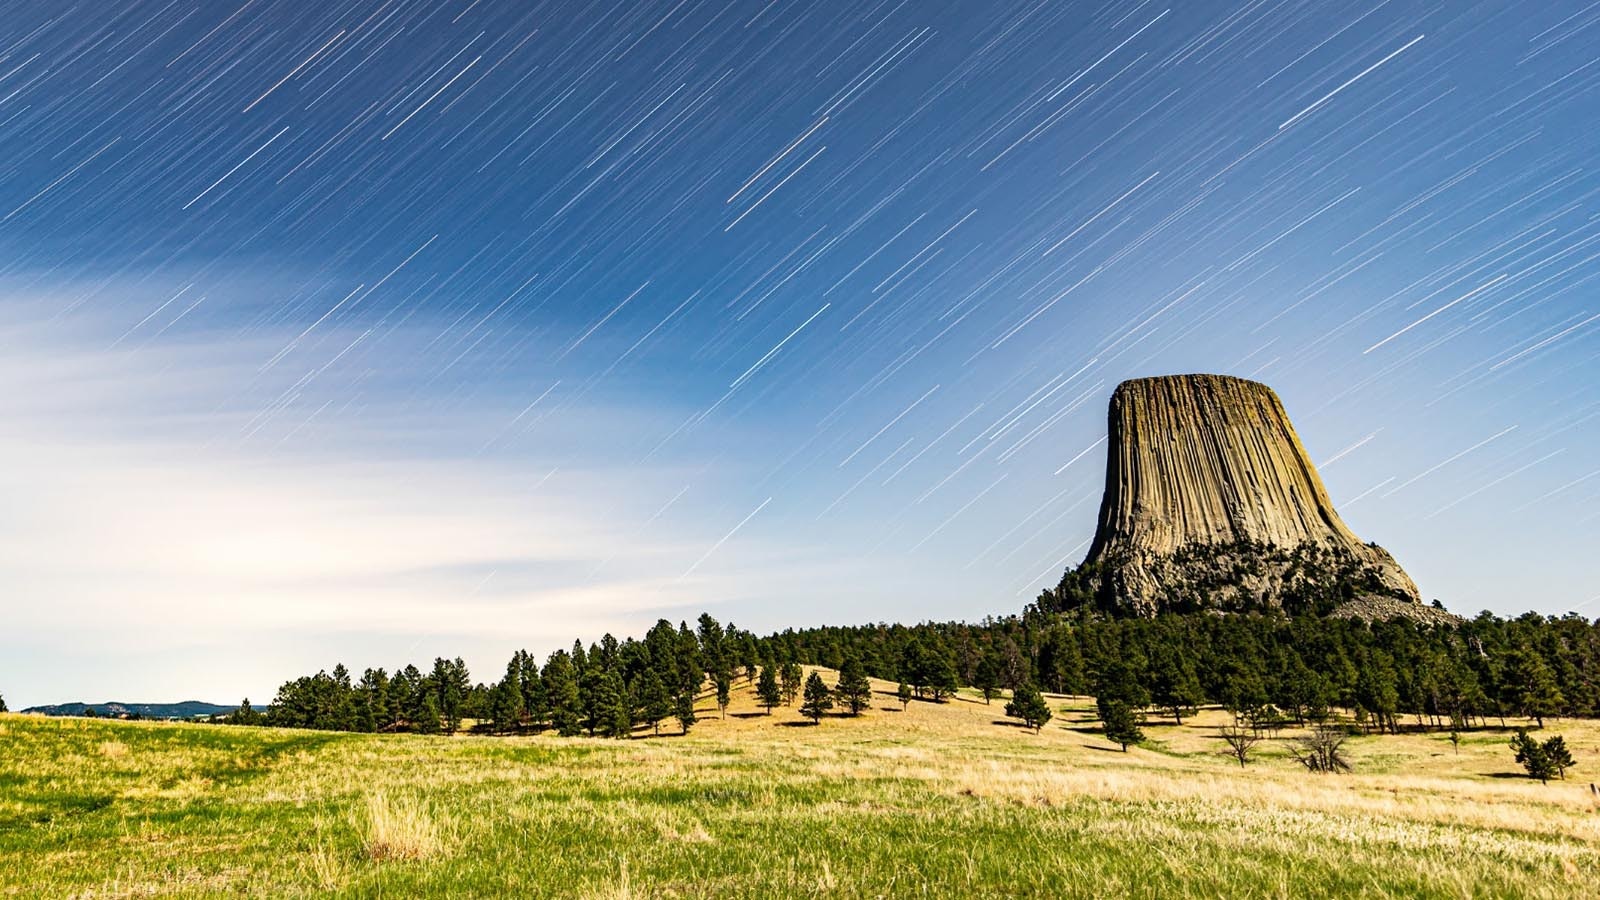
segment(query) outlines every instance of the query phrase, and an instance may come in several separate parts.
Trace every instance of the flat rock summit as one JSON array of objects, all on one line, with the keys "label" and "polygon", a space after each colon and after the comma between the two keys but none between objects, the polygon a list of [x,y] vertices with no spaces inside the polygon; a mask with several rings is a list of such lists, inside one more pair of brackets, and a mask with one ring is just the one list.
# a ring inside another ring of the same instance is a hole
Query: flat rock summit
[{"label": "flat rock summit", "polygon": [[1403,615],[1425,619],[1442,612],[1423,605],[1416,585],[1386,550],[1360,540],[1339,517],[1278,396],[1267,385],[1233,377],[1201,374],[1139,378],[1121,383],[1110,400],[1106,484],[1095,538],[1083,564],[1064,578],[1057,600],[1062,606],[1091,602],[1100,607],[1147,616],[1166,610],[1283,608],[1289,611],[1381,618]]}]

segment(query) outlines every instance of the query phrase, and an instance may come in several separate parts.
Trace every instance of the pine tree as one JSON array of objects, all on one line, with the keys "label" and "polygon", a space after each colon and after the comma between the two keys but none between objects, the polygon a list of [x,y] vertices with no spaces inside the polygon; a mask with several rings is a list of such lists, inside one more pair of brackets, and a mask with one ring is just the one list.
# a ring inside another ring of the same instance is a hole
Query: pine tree
[{"label": "pine tree", "polygon": [[771,709],[782,703],[783,699],[773,665],[762,666],[756,692],[760,703],[767,708],[767,714],[771,715]]},{"label": "pine tree", "polygon": [[1507,678],[1508,684],[1514,694],[1514,705],[1526,716],[1535,719],[1540,730],[1544,727],[1544,717],[1558,715],[1566,702],[1550,667],[1539,653],[1526,648],[1513,655]]},{"label": "pine tree", "polygon": [[598,691],[597,706],[600,718],[600,731],[605,737],[626,738],[632,733],[632,702],[615,672],[605,672],[601,678]]},{"label": "pine tree", "polygon": [[1542,749],[1550,765],[1561,779],[1564,780],[1566,770],[1574,766],[1575,762],[1562,736],[1558,735],[1551,737],[1544,742]]},{"label": "pine tree", "polygon": [[[262,714],[252,708],[248,698],[244,698],[239,707],[227,717],[228,724],[248,726],[254,726],[262,724]],[[0,712],[5,711],[2,703],[0,703]]]},{"label": "pine tree", "polygon": [[550,709],[551,723],[559,735],[566,737],[578,735],[581,731],[582,705],[571,657],[565,651],[557,651],[548,658],[542,676]]},{"label": "pine tree", "polygon": [[802,714],[813,719],[814,724],[820,724],[820,718],[834,706],[831,693],[818,673],[813,671],[805,682],[803,701],[801,707]]},{"label": "pine tree", "polygon": [[987,706],[994,697],[998,696],[1000,687],[999,666],[999,661],[991,650],[985,653],[979,660],[975,668],[973,684],[981,693]]},{"label": "pine tree", "polygon": [[1013,693],[1012,699],[1006,704],[1005,711],[1007,716],[1022,719],[1027,726],[1033,728],[1037,734],[1053,716],[1048,704],[1039,690],[1032,683],[1025,683],[1017,688]]},{"label": "pine tree", "polygon": [[9,711],[6,705],[4,700],[3,695],[0,695],[0,713],[4,713]]},{"label": "pine tree", "polygon": [[792,661],[786,661],[780,666],[779,675],[785,704],[792,704],[799,694],[803,679],[803,672],[800,666]]},{"label": "pine tree", "polygon": [[1139,727],[1138,718],[1133,709],[1123,701],[1113,700],[1100,706],[1099,713],[1104,726],[1104,733],[1107,739],[1120,745],[1125,753],[1129,745],[1143,743],[1146,737]]},{"label": "pine tree", "polygon": [[453,660],[436,658],[430,677],[434,685],[436,706],[443,729],[452,735],[459,729],[463,715],[463,709],[471,688],[470,679],[465,663],[459,657]]},{"label": "pine tree", "polygon": [[913,696],[913,690],[910,684],[902,680],[898,685],[896,695],[902,704],[902,709],[904,712]]},{"label": "pine tree", "polygon": [[852,655],[845,658],[841,664],[840,675],[835,691],[844,707],[848,709],[851,716],[858,716],[862,711],[870,706],[871,698],[871,686],[863,671],[858,658]]},{"label": "pine tree", "polygon": [[1515,761],[1523,766],[1530,776],[1546,783],[1552,775],[1556,774],[1556,769],[1549,756],[1545,745],[1530,736],[1525,728],[1518,728],[1510,742],[1515,755]]},{"label": "pine tree", "polygon": [[674,714],[680,725],[682,734],[687,734],[688,730],[698,721],[694,708],[695,698],[693,691],[685,691],[678,694],[675,701]]},{"label": "pine tree", "polygon": [[1185,714],[1192,714],[1203,699],[1200,685],[1191,661],[1175,647],[1166,647],[1152,659],[1150,697],[1155,706],[1169,710],[1177,723],[1181,725]]},{"label": "pine tree", "polygon": [[672,697],[659,675],[652,670],[643,675],[643,686],[641,694],[641,704],[643,721],[650,726],[655,734],[659,735],[660,722],[672,714],[673,710]]},{"label": "pine tree", "polygon": [[947,696],[953,696],[958,688],[958,680],[953,666],[947,654],[941,652],[932,654],[927,657],[925,684],[931,691],[934,702],[943,702]]},{"label": "pine tree", "polygon": [[415,724],[418,732],[424,734],[438,734],[442,727],[441,715],[438,700],[435,694],[429,693],[424,696],[420,717]]},{"label": "pine tree", "polygon": [[727,671],[718,671],[714,677],[716,701],[719,709],[719,718],[725,718],[727,708],[731,700],[731,693],[732,681],[731,674]]}]

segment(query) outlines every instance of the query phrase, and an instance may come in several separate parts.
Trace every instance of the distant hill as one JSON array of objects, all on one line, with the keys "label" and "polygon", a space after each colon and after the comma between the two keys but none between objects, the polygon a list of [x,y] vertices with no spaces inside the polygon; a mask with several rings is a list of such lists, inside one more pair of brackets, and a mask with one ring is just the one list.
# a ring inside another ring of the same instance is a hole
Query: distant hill
[{"label": "distant hill", "polygon": [[148,718],[167,719],[171,718],[184,719],[215,715],[233,711],[237,706],[225,706],[191,700],[173,703],[127,703],[110,701],[101,703],[75,702],[29,707],[21,712],[54,716],[84,716],[91,708],[96,716],[111,717],[139,716]]}]

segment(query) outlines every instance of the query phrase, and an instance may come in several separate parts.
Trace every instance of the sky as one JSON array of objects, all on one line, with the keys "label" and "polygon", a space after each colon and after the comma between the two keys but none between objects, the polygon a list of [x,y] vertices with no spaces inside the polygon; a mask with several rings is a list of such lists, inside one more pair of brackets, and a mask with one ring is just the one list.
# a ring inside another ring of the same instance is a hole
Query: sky
[{"label": "sky", "polygon": [[838,2],[378,0],[80,3],[9,3],[0,43],[0,687],[12,707],[55,701],[266,700],[280,681],[342,661],[356,670],[459,655],[485,680],[520,646],[537,652],[707,612],[757,632],[811,625],[980,618],[1017,612],[1088,549],[1103,482],[1106,401],[1123,378],[1183,372],[1232,373],[1274,386],[1350,527],[1393,552],[1427,596],[1458,612],[1600,614],[1600,23],[1600,4],[1483,2]]}]

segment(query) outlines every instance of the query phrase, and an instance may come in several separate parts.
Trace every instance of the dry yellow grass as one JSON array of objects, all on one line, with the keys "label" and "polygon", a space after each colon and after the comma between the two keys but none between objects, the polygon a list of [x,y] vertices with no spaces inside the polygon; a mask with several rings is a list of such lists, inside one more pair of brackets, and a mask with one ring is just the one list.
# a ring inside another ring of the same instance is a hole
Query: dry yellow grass
[{"label": "dry yellow grass", "polygon": [[1087,698],[1050,697],[1057,716],[1039,735],[1006,722],[1002,707],[965,694],[945,704],[913,703],[904,712],[883,682],[868,714],[809,725],[790,707],[765,716],[741,681],[726,719],[706,700],[691,735],[616,741],[541,736],[426,738],[0,717],[0,785],[0,833],[0,896],[270,895],[275,896],[1140,896],[1600,896],[1600,805],[1587,782],[1600,779],[1600,724],[1555,722],[1578,758],[1573,780],[1542,785],[1518,775],[1502,731],[1467,732],[1458,752],[1438,734],[1355,737],[1348,746],[1354,773],[1311,777],[1271,743],[1242,771],[1216,736],[1226,714],[1208,710],[1181,726],[1153,717],[1149,745],[1122,753],[1097,733]]},{"label": "dry yellow grass", "polygon": [[438,826],[426,804],[412,797],[392,797],[378,790],[367,795],[363,813],[358,823],[364,853],[370,859],[378,861],[393,860],[409,861],[427,859],[441,852],[443,845]]}]

